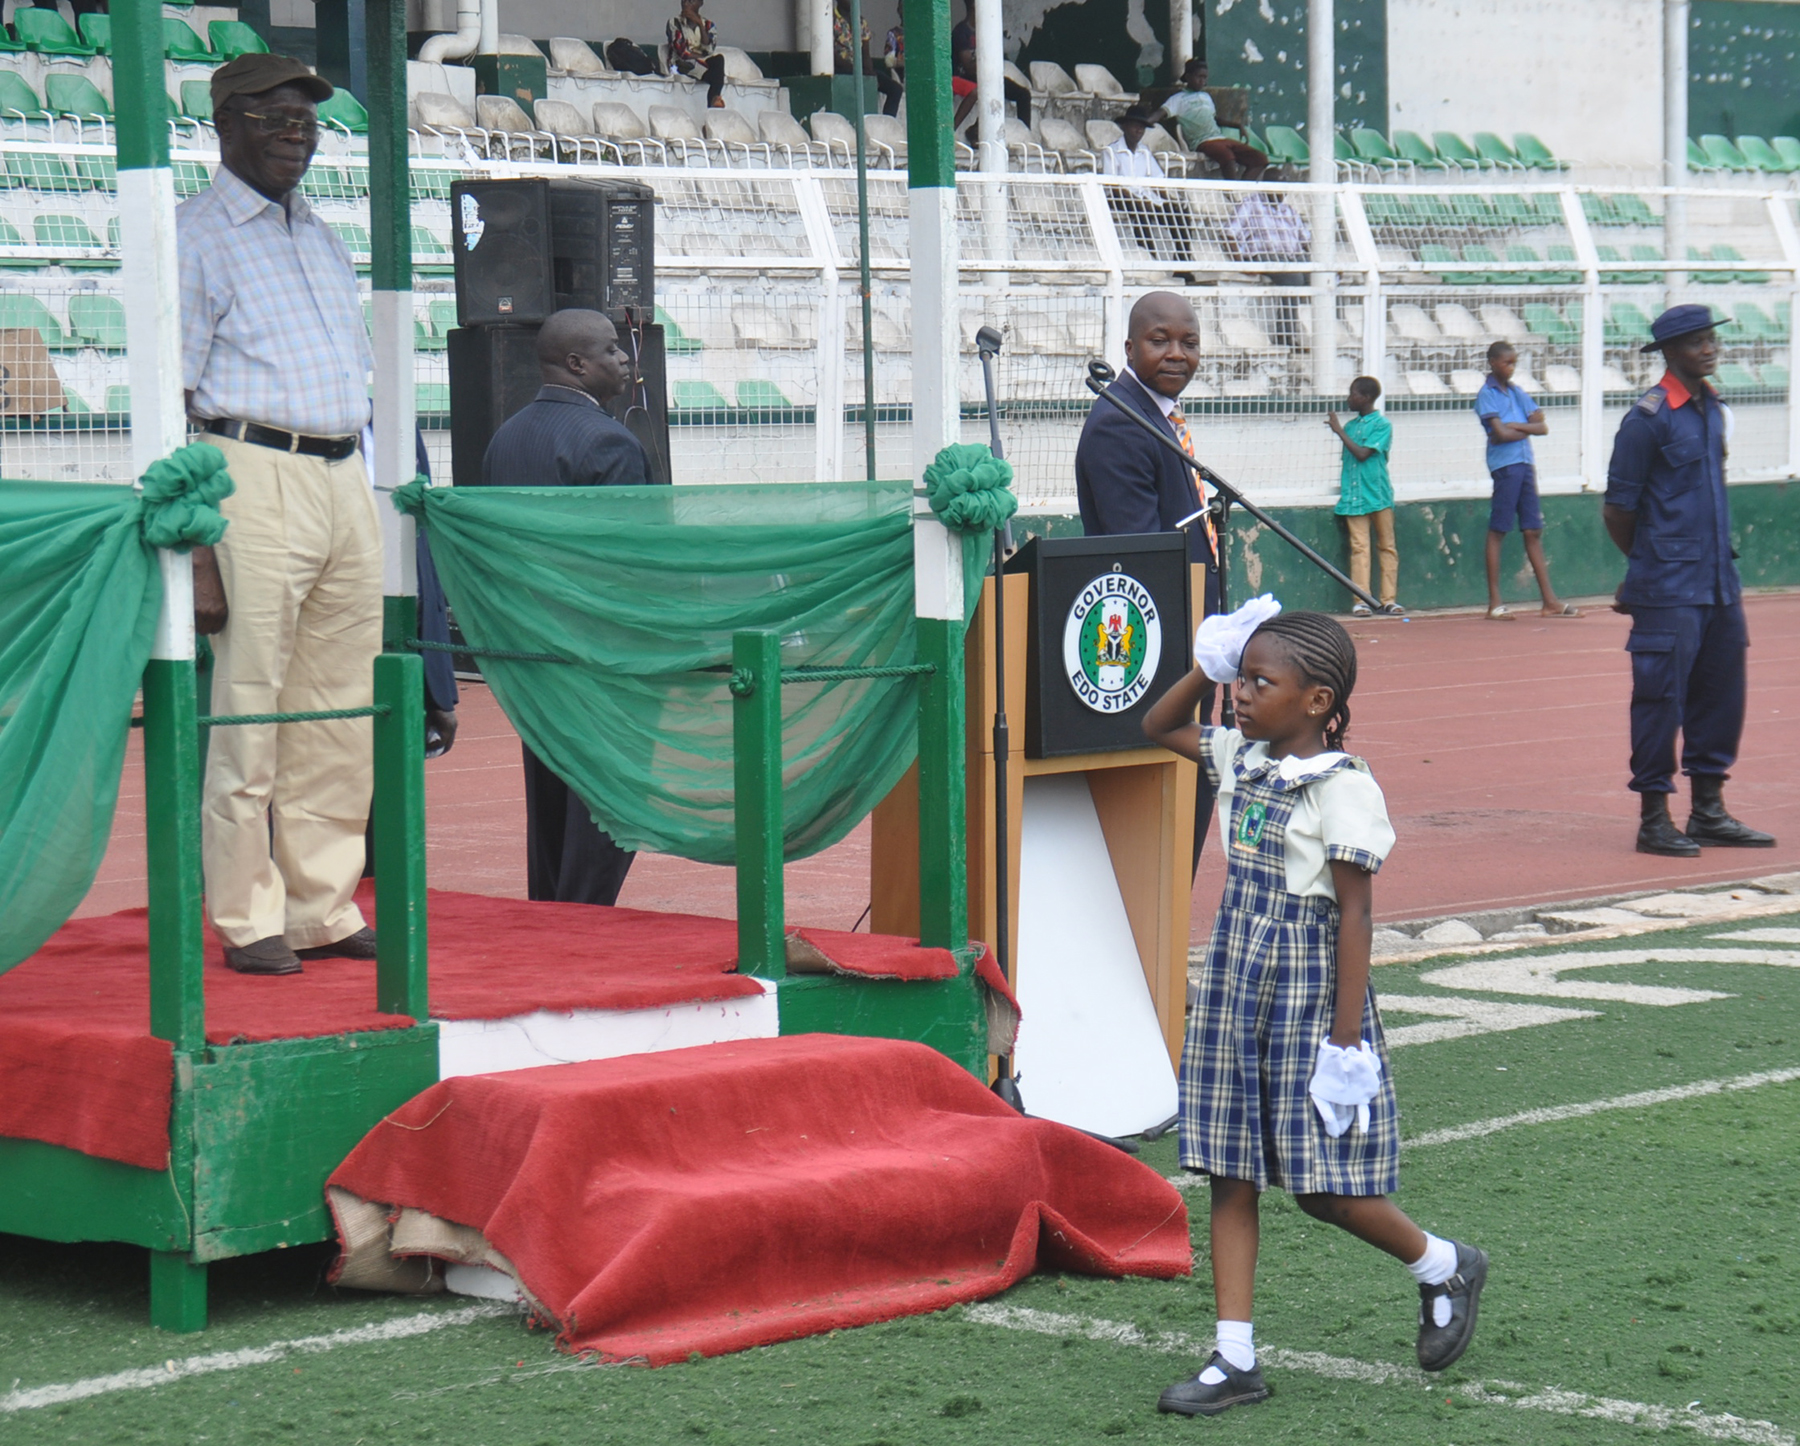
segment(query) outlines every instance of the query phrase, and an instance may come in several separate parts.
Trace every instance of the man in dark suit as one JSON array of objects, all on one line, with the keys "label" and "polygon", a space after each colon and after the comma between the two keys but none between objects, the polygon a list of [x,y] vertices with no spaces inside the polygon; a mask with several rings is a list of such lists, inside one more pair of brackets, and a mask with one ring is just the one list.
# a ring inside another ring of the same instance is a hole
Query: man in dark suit
[{"label": "man in dark suit", "polygon": [[[1085,423],[1076,454],[1077,495],[1085,534],[1090,536],[1170,532],[1186,526],[1190,562],[1204,567],[1203,617],[1219,610],[1219,585],[1212,525],[1192,471],[1108,401],[1097,398]],[[1178,294],[1164,291],[1145,294],[1131,309],[1125,346],[1127,367],[1107,391],[1193,456],[1194,444],[1178,400],[1198,368],[1200,339],[1198,319],[1191,305]],[[1199,772],[1194,847],[1195,868],[1212,817],[1213,793],[1203,769]],[[1209,690],[1200,708],[1201,721],[1210,721],[1214,694]]]},{"label": "man in dark suit", "polygon": [[[555,486],[646,485],[649,480],[649,462],[641,443],[603,408],[632,384],[632,368],[611,321],[599,312],[567,308],[552,315],[538,332],[537,353],[543,384],[535,399],[499,427],[484,456],[482,482],[500,486]],[[593,821],[589,807],[523,744],[528,830],[528,894],[531,899],[614,905],[635,855],[618,847]]]}]

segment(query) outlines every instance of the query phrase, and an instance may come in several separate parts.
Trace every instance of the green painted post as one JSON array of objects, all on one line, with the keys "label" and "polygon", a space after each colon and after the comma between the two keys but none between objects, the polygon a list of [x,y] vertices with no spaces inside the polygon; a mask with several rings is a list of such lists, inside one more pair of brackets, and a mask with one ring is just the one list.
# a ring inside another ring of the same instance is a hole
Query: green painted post
[{"label": "green painted post", "polygon": [[155,658],[146,664],[143,693],[151,1013],[151,1032],[185,1053],[202,1049],[205,1042],[200,824],[199,744],[193,659]]},{"label": "green painted post", "polygon": [[785,978],[784,831],[782,792],[782,723],[779,637],[774,631],[758,630],[734,633],[732,677],[739,972],[772,979]]},{"label": "green painted post", "polygon": [[374,662],[374,700],[389,711],[374,718],[375,795],[373,812],[377,917],[377,1007],[384,1012],[408,1015],[421,1022],[428,1018],[427,931],[424,775],[423,665],[418,655],[386,652]]},{"label": "green painted post", "polygon": [[150,1319],[155,1328],[174,1333],[191,1333],[204,1330],[207,1323],[207,1265],[193,1263],[185,1253],[150,1251]]},{"label": "green painted post", "polygon": [[954,99],[951,87],[950,44],[953,25],[950,0],[902,0],[907,56],[905,87],[908,116],[908,167],[910,188],[955,187]]},{"label": "green painted post", "polygon": [[919,662],[932,664],[934,671],[921,678],[918,732],[920,886],[921,944],[960,950],[968,942],[967,925],[964,628],[961,620],[917,617]]}]

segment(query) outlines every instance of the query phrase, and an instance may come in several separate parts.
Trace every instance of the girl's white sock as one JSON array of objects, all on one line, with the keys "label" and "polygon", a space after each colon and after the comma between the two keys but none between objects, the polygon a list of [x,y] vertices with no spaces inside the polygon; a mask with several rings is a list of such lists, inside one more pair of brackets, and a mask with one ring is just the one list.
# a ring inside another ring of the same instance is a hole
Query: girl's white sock
[{"label": "girl's white sock", "polygon": [[[1246,1321],[1220,1320],[1216,1324],[1216,1350],[1235,1370],[1246,1371],[1254,1368],[1256,1362],[1253,1323]],[[1215,1385],[1226,1379],[1224,1373],[1215,1366],[1210,1366],[1199,1376],[1202,1384]]]},{"label": "girl's white sock", "polygon": [[1455,1274],[1457,1266],[1457,1255],[1454,1243],[1425,1232],[1426,1250],[1419,1260],[1408,1264],[1407,1268],[1419,1285],[1432,1285],[1441,1284]]}]

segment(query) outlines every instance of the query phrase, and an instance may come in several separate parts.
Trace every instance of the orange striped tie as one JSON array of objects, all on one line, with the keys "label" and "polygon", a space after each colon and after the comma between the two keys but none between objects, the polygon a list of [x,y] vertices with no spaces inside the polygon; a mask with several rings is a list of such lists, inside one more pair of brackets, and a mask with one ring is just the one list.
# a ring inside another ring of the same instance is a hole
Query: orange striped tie
[{"label": "orange striped tie", "polygon": [[[1180,407],[1176,406],[1169,415],[1169,419],[1183,448],[1190,457],[1198,461],[1190,430]],[[1214,564],[1218,562],[1218,547],[1215,526],[1210,508],[1201,514]],[[1195,478],[1196,493],[1204,507],[1207,501],[1204,484],[1196,473]]]}]

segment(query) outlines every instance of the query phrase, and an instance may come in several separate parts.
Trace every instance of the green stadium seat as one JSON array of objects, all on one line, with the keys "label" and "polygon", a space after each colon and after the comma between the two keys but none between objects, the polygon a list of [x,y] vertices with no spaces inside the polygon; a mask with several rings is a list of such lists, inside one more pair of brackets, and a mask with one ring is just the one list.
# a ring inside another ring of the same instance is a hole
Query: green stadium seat
[{"label": "green stadium seat", "polygon": [[1604,328],[1604,339],[1607,346],[1638,348],[1650,341],[1652,334],[1651,318],[1637,304],[1629,302],[1615,302],[1608,313]]},{"label": "green stadium seat", "polygon": [[4,26],[0,24],[0,53],[23,53],[27,48],[23,43],[6,30]]},{"label": "green stadium seat", "polygon": [[439,417],[448,415],[451,409],[450,387],[448,382],[427,382],[415,384],[415,412],[419,417],[432,416]]},{"label": "green stadium seat", "polygon": [[166,60],[181,63],[218,64],[225,58],[214,53],[185,20],[164,16],[162,20],[163,50]]},{"label": "green stadium seat", "polygon": [[1687,166],[1690,171],[1710,172],[1720,169],[1700,146],[1696,140],[1690,137],[1687,142]]},{"label": "green stadium seat", "polygon": [[1560,171],[1568,169],[1569,163],[1556,157],[1544,143],[1531,132],[1519,132],[1513,136],[1513,148],[1522,163],[1531,169]]},{"label": "green stadium seat", "polygon": [[90,56],[97,52],[94,46],[84,43],[55,7],[25,6],[15,10],[13,16],[14,31],[26,49],[49,55]]},{"label": "green stadium seat", "polygon": [[1362,198],[1365,214],[1372,228],[1384,230],[1399,227],[1405,224],[1408,213],[1400,198],[1390,191],[1383,189],[1373,189],[1363,193]]},{"label": "green stadium seat", "polygon": [[117,269],[119,262],[116,257],[72,257],[66,253],[75,250],[101,250],[104,244],[80,216],[61,214],[39,214],[33,221],[34,238],[38,248],[60,254],[63,265],[72,269]]},{"label": "green stadium seat", "polygon": [[1741,172],[1755,169],[1736,146],[1725,135],[1707,134],[1699,138],[1700,147],[1710,163],[1719,169]]},{"label": "green stadium seat", "polygon": [[696,353],[704,349],[704,342],[685,334],[680,327],[660,305],[654,309],[654,322],[663,327],[665,354],[670,355],[686,355]]},{"label": "green stadium seat", "polygon": [[14,70],[0,70],[0,116],[11,118],[50,119],[43,101],[32,87]]},{"label": "green stadium seat", "polygon": [[1542,337],[1553,345],[1576,345],[1580,339],[1579,319],[1567,319],[1553,307],[1544,303],[1526,303],[1521,309],[1521,315],[1531,335]]},{"label": "green stadium seat", "polygon": [[735,390],[737,407],[744,411],[767,412],[792,411],[793,404],[775,383],[766,380],[748,379],[738,381]]},{"label": "green stadium seat", "polygon": [[1740,336],[1747,340],[1777,342],[1786,340],[1785,329],[1777,325],[1773,319],[1759,307],[1748,303],[1739,303],[1735,309],[1734,324]]},{"label": "green stadium seat", "polygon": [[131,397],[129,384],[114,384],[107,387],[103,404],[106,414],[112,416],[129,417],[131,410]]},{"label": "green stadium seat", "polygon": [[1762,385],[1765,390],[1783,393],[1789,392],[1790,386],[1790,368],[1784,364],[1771,362],[1764,364],[1760,370]]},{"label": "green stadium seat", "polygon": [[77,154],[71,157],[76,175],[92,188],[105,193],[117,193],[117,170],[116,153],[109,152],[102,154]]},{"label": "green stadium seat", "polygon": [[308,168],[301,184],[302,193],[310,199],[349,199],[348,183],[341,170],[336,166],[315,160]]},{"label": "green stadium seat", "polygon": [[433,331],[440,337],[447,337],[450,331],[458,325],[457,307],[454,300],[445,299],[430,302],[427,309]]},{"label": "green stadium seat", "polygon": [[198,194],[211,185],[211,176],[204,162],[177,159],[171,162],[172,177],[177,197],[183,199]]},{"label": "green stadium seat", "polygon": [[1790,170],[1800,170],[1800,138],[1785,136],[1775,136],[1770,138],[1770,146]]},{"label": "green stadium seat", "polygon": [[226,62],[246,53],[268,53],[268,46],[253,28],[241,21],[211,20],[207,28],[214,59]]},{"label": "green stadium seat", "polygon": [[1458,168],[1446,158],[1438,154],[1435,148],[1416,132],[1405,130],[1395,130],[1391,136],[1392,152],[1402,160],[1410,163],[1417,170],[1447,172]]},{"label": "green stadium seat", "polygon": [[77,18],[81,39],[103,54],[110,55],[112,51],[111,15],[103,12],[84,13]]},{"label": "green stadium seat", "polygon": [[88,345],[111,351],[123,351],[127,344],[126,320],[122,302],[118,297],[89,292],[78,292],[71,295],[68,305],[69,331]]},{"label": "green stadium seat", "polygon": [[[1717,273],[1740,283],[1758,285],[1767,284],[1771,278],[1767,272],[1740,270],[1732,273]],[[1726,243],[1718,243],[1713,246],[1710,259],[1717,261],[1741,261],[1745,259],[1735,247]]]},{"label": "green stadium seat", "polygon": [[[1443,265],[1450,264],[1461,266],[1464,260],[1448,247],[1437,243],[1425,243],[1418,248],[1419,260],[1426,263]],[[1447,285],[1458,286],[1479,286],[1488,284],[1490,278],[1487,272],[1469,272],[1457,270],[1437,272],[1438,279]]]},{"label": "green stadium seat", "polygon": [[1493,228],[1502,224],[1502,220],[1490,197],[1484,193],[1471,193],[1444,198],[1460,224],[1466,227],[1483,230]]},{"label": "green stadium seat", "polygon": [[1560,197],[1552,194],[1538,194],[1529,198],[1540,225],[1556,227],[1561,227],[1567,224]]},{"label": "green stadium seat", "polygon": [[[1552,244],[1546,247],[1546,258],[1552,262],[1576,263],[1578,258],[1574,248],[1567,244]],[[1583,280],[1579,271],[1553,272],[1548,284],[1575,284]]]},{"label": "green stadium seat", "polygon": [[1627,224],[1620,215],[1609,196],[1590,192],[1581,194],[1580,199],[1584,216],[1591,226],[1613,227]]},{"label": "green stadium seat", "polygon": [[[1647,243],[1633,243],[1629,249],[1629,259],[1638,262],[1660,262],[1664,259],[1659,248]],[[1664,278],[1664,272],[1640,272],[1636,279],[1639,284],[1660,284]]]},{"label": "green stadium seat", "polygon": [[[1636,274],[1631,272],[1601,270],[1600,277],[1603,284],[1633,284],[1638,279]],[[1618,263],[1624,261],[1623,257],[1616,247],[1609,245],[1597,245],[1596,250],[1599,260],[1603,263]]]},{"label": "green stadium seat", "polygon": [[93,117],[110,120],[113,114],[111,105],[93,83],[84,76],[52,72],[45,77],[46,106],[54,115],[86,118]]},{"label": "green stadium seat", "polygon": [[731,404],[713,383],[704,380],[685,379],[672,382],[671,411],[731,411]]},{"label": "green stadium seat", "polygon": [[1334,133],[1333,148],[1334,159],[1339,162],[1354,162],[1360,160],[1348,137],[1341,132]]},{"label": "green stadium seat", "polygon": [[414,348],[416,352],[437,352],[445,350],[446,344],[445,338],[437,334],[427,319],[415,315],[415,325]]},{"label": "green stadium seat", "polygon": [[[30,244],[10,221],[0,218],[0,247],[26,249]],[[0,258],[0,270],[36,271],[47,263],[44,259],[27,256]]]},{"label": "green stadium seat", "polygon": [[1451,165],[1466,170],[1483,170],[1492,168],[1493,163],[1478,153],[1463,137],[1451,131],[1439,130],[1432,133],[1432,146],[1438,156]]},{"label": "green stadium seat", "polygon": [[19,292],[0,292],[0,329],[36,329],[49,349],[59,351],[70,349],[71,343],[61,325],[42,300],[31,294]]},{"label": "green stadium seat", "polygon": [[367,135],[369,118],[367,111],[354,95],[347,90],[340,88],[335,90],[332,96],[318,106],[318,116],[321,126],[330,125],[340,126],[353,135]]},{"label": "green stadium seat", "polygon": [[1493,166],[1500,168],[1517,168],[1523,165],[1516,151],[1503,140],[1497,133],[1481,131],[1473,134],[1474,147],[1479,156]]},{"label": "green stadium seat", "polygon": [[1662,219],[1641,196],[1634,193],[1619,193],[1610,198],[1616,212],[1622,218],[1623,224],[1655,228],[1662,224]]},{"label": "green stadium seat", "polygon": [[453,255],[449,243],[437,235],[428,225],[414,224],[411,229],[411,246],[415,269],[428,273],[447,273],[453,270]]},{"label": "green stadium seat", "polygon": [[449,200],[450,188],[455,176],[451,171],[424,168],[415,164],[409,168],[409,174],[412,200]]},{"label": "green stadium seat", "polygon": [[62,156],[36,152],[12,152],[5,156],[5,169],[8,185],[41,191],[74,192],[89,190],[89,185]]},{"label": "green stadium seat", "polygon": [[1791,302],[1783,301],[1776,303],[1773,309],[1774,318],[1784,338],[1790,334],[1792,321],[1791,314],[1792,309]]},{"label": "green stadium seat", "polygon": [[65,384],[64,389],[64,402],[62,410],[67,415],[92,415],[92,409],[85,399],[71,387]]},{"label": "green stadium seat", "polygon": [[179,113],[196,121],[210,122],[213,117],[213,108],[209,81],[191,79],[180,82]]},{"label": "green stadium seat", "polygon": [[1517,193],[1495,192],[1490,197],[1496,214],[1502,224],[1521,227],[1534,227],[1540,224],[1535,207],[1529,198]]},{"label": "green stadium seat", "polygon": [[1761,384],[1754,373],[1742,364],[1732,361],[1719,362],[1715,376],[1716,383],[1722,391],[1733,393],[1760,390]]},{"label": "green stadium seat", "polygon": [[1759,136],[1747,135],[1736,137],[1737,148],[1752,168],[1765,173],[1785,174],[1800,168],[1800,161],[1789,163],[1780,156],[1767,140]]},{"label": "green stadium seat", "polygon": [[[1379,132],[1366,128],[1358,128],[1350,133],[1349,140],[1354,152],[1354,159],[1389,170],[1412,169],[1400,155]],[[1442,163],[1438,162],[1436,168],[1443,169]]]},{"label": "green stadium seat", "polygon": [[[1462,258],[1464,262],[1476,265],[1499,265],[1502,259],[1491,247],[1484,244],[1467,244],[1462,247]],[[1525,274],[1494,271],[1482,275],[1483,282],[1494,285],[1509,285],[1524,284],[1529,278]],[[1472,280],[1469,284],[1483,284]],[[1531,259],[1537,259],[1534,251]]]},{"label": "green stadium seat", "polygon": [[1268,125],[1264,133],[1270,149],[1267,153],[1273,163],[1280,165],[1308,165],[1310,161],[1310,150],[1306,142],[1296,129],[1287,126]]},{"label": "green stadium seat", "polygon": [[357,267],[368,268],[372,258],[372,242],[367,228],[358,223],[346,222],[329,222],[330,227],[344,243]]}]

